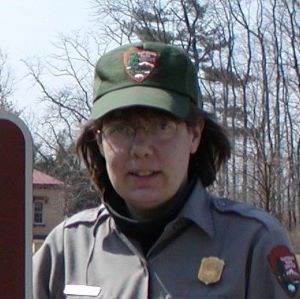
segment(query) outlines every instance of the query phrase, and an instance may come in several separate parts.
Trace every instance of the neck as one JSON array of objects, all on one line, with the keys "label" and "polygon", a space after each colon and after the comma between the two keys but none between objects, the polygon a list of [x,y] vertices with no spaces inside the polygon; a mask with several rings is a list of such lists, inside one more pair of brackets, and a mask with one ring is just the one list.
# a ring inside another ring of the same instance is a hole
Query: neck
[{"label": "neck", "polygon": [[129,213],[131,217],[141,222],[154,221],[161,219],[162,219],[167,215],[178,209],[178,207],[182,206],[183,202],[185,202],[186,198],[186,193],[188,193],[189,187],[192,184],[188,184],[188,182],[185,182],[179,189],[173,197],[172,197],[164,203],[158,206],[151,209],[137,209],[127,203],[126,205]]},{"label": "neck", "polygon": [[133,218],[141,222],[144,222],[154,220],[158,218],[160,218],[160,216],[164,214],[165,208],[169,203],[169,201],[168,201],[164,204],[154,208],[141,210],[142,209],[137,209],[134,207],[128,204],[126,205],[129,213],[131,216]]}]

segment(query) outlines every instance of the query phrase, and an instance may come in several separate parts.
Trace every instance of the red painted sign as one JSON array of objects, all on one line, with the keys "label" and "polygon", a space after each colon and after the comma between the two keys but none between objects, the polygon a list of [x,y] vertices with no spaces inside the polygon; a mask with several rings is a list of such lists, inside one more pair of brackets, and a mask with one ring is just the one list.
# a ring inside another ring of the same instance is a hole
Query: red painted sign
[{"label": "red painted sign", "polygon": [[32,298],[31,289],[31,263],[32,258],[31,254],[32,226],[32,144],[30,134],[27,128],[21,120],[15,116],[0,110],[0,212],[0,291],[2,299],[23,299]]}]

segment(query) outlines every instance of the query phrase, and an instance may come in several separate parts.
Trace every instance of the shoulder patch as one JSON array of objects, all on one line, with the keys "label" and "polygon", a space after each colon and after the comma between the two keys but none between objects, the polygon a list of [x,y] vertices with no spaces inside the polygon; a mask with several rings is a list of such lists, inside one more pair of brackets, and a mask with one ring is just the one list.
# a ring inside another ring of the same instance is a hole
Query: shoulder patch
[{"label": "shoulder patch", "polygon": [[92,224],[96,222],[99,216],[103,211],[104,210],[104,206],[102,204],[98,207],[81,211],[75,214],[69,218],[65,220],[65,227],[69,227],[80,224],[81,223],[88,223]]},{"label": "shoulder patch", "polygon": [[219,197],[211,196],[211,201],[214,208],[218,211],[222,213],[235,213],[240,216],[247,218],[256,220],[263,224],[267,229],[274,226],[274,224],[281,226],[278,220],[274,217],[269,214],[265,211],[247,203],[239,202]]},{"label": "shoulder patch", "polygon": [[290,251],[289,248],[284,245],[278,245],[271,250],[268,256],[268,260],[274,274],[278,282],[284,290],[290,297],[294,297],[297,293],[299,287],[300,281],[300,274],[295,254]]}]

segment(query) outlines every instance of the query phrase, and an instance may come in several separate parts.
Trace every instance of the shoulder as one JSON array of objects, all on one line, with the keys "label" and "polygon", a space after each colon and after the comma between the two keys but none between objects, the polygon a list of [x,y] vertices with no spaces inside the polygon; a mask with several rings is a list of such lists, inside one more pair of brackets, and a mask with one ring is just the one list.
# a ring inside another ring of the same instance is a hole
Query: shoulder
[{"label": "shoulder", "polygon": [[105,214],[104,210],[105,210],[104,206],[100,205],[100,206],[95,208],[83,210],[67,218],[52,229],[46,238],[44,243],[45,245],[49,244],[52,246],[57,244],[57,247],[61,247],[66,231],[73,229],[71,228],[77,229],[80,225],[88,229],[95,226],[95,224],[101,220]]},{"label": "shoulder", "polygon": [[66,219],[64,222],[64,228],[69,228],[80,225],[86,225],[88,226],[93,225],[100,219],[98,218],[104,217],[105,207],[101,203],[101,205],[95,208],[87,209],[79,212]]},{"label": "shoulder", "polygon": [[219,213],[233,217],[236,217],[251,221],[257,222],[261,224],[268,230],[281,229],[281,225],[279,221],[275,217],[271,215],[267,212],[250,204],[231,200],[226,198],[218,197],[211,195],[211,199],[212,209]]},{"label": "shoulder", "polygon": [[265,250],[270,251],[272,247],[275,247],[279,244],[292,248],[286,229],[279,221],[279,220],[267,212],[250,204],[241,202],[233,201],[226,198],[220,198],[213,196],[211,198],[211,208],[221,217],[223,217],[236,228],[236,234],[243,232],[243,234],[249,234],[257,244],[260,243]]}]

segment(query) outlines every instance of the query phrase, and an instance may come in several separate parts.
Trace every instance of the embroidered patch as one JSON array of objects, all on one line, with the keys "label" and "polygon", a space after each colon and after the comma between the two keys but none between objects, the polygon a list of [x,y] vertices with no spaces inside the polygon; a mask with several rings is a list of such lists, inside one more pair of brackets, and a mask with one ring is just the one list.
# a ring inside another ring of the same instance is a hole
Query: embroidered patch
[{"label": "embroidered patch", "polygon": [[131,48],[123,54],[123,59],[126,72],[130,77],[133,80],[137,82],[142,82],[150,76],[158,65],[158,60],[159,54],[153,51],[145,50],[138,48]]},{"label": "embroidered patch", "polygon": [[271,251],[268,256],[268,260],[272,269],[272,270],[276,277],[279,283],[285,291],[290,297],[294,297],[297,293],[300,281],[300,275],[297,261],[295,255],[290,251],[288,247],[283,245],[275,246]]}]

